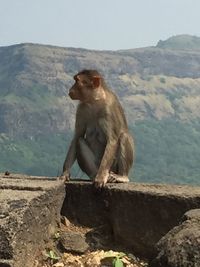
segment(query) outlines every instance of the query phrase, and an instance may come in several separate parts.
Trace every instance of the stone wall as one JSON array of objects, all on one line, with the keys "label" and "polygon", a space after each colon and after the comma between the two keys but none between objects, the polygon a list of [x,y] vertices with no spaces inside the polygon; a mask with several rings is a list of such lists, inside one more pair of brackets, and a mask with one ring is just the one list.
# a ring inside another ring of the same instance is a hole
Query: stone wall
[{"label": "stone wall", "polygon": [[11,175],[8,177],[2,174],[0,177],[0,267],[31,267],[35,258],[40,254],[50,236],[54,232],[60,217],[60,211],[65,194],[63,183],[43,177],[31,177],[23,175]]},{"label": "stone wall", "polygon": [[71,182],[66,185],[66,197],[62,209],[62,214],[74,222],[84,225],[89,226],[109,224],[113,232],[116,243],[120,244],[140,256],[150,259],[155,257],[157,252],[155,245],[166,233],[179,223],[185,212],[191,209],[200,208],[200,187],[179,186],[165,185],[141,184],[132,183],[126,184],[113,184],[107,185],[103,190],[96,190],[90,183],[82,182]]},{"label": "stone wall", "polygon": [[[30,177],[23,175],[12,175],[6,176],[2,174],[0,177],[0,267],[32,267],[33,260],[45,245],[56,226],[60,218],[60,212],[72,222],[84,226],[92,227],[106,225],[111,229],[115,243],[124,249],[149,260],[157,258],[152,266],[161,266],[159,262],[158,252],[156,244],[167,246],[171,246],[170,240],[162,239],[168,233],[173,243],[173,233],[178,233],[179,229],[183,232],[182,227],[174,230],[172,229],[178,225],[183,217],[184,213],[192,209],[198,209],[200,206],[200,187],[144,184],[131,183],[127,184],[109,184],[104,188],[100,190],[95,189],[91,182],[75,181],[69,182],[66,186],[66,196],[65,193],[65,186],[60,182],[46,177]],[[196,222],[200,221],[196,217],[192,221],[196,229]],[[165,266],[180,266],[171,264]],[[186,266],[199,266],[197,265],[183,265]],[[188,227],[188,222],[183,223]],[[165,256],[164,261],[169,261]]]}]

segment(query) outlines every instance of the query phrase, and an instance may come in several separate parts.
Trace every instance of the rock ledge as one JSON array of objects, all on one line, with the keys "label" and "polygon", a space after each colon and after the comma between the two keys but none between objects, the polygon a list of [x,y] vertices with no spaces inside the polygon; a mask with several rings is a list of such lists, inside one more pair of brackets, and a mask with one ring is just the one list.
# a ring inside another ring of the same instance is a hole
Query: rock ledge
[{"label": "rock ledge", "polygon": [[56,227],[65,194],[64,185],[60,182],[44,177],[32,177],[24,175],[12,175],[6,176],[0,173],[0,267],[30,267],[32,264],[34,259],[42,249],[46,241],[48,241],[49,237],[54,231]]}]

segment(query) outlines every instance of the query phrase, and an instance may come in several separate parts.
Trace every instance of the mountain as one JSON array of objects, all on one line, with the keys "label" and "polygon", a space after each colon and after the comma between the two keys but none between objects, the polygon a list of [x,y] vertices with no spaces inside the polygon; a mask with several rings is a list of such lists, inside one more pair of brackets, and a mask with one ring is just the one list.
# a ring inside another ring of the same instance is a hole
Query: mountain
[{"label": "mountain", "polygon": [[184,35],[173,36],[164,41],[160,40],[157,45],[157,47],[162,48],[180,50],[200,50],[200,37],[188,35],[186,34],[182,34]]},{"label": "mountain", "polygon": [[[125,110],[130,128],[134,135],[136,143],[136,161],[134,171],[130,174],[135,180],[142,181],[176,183],[189,183],[198,184],[200,152],[200,70],[200,61],[199,38],[191,36],[176,36],[164,41],[159,41],[156,47],[114,51],[98,51],[82,49],[56,47],[47,45],[31,44],[22,44],[5,47],[0,47],[0,163],[0,171],[23,172],[40,175],[55,175],[60,174],[66,151],[66,147],[71,137],[73,132],[76,103],[67,97],[67,92],[73,82],[72,76],[82,69],[98,69],[103,75],[107,83],[118,96]],[[77,167],[75,167],[75,175],[77,175]]]}]

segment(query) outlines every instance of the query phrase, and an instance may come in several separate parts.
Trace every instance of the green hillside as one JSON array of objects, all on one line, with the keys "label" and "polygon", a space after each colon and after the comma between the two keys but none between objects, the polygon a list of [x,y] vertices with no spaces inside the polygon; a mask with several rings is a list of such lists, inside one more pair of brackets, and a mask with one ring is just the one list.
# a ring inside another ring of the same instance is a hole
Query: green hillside
[{"label": "green hillside", "polygon": [[[182,49],[185,45],[185,38],[182,42],[180,37],[172,37],[172,43],[180,43],[175,50],[170,45],[170,39],[166,41],[167,45],[154,47],[121,51],[98,51],[29,44],[23,44],[7,47],[0,47],[0,172],[8,171],[25,173],[35,175],[56,176],[61,173],[66,151],[73,134],[76,103],[67,97],[67,92],[72,83],[72,76],[82,68],[94,68],[99,70],[104,76],[108,84],[118,96],[125,110],[129,126],[136,143],[136,160],[130,175],[132,181],[189,184],[199,185],[200,135],[200,54],[197,47],[193,50]],[[73,170],[73,175],[79,178],[84,176],[76,165]]]},{"label": "green hillside", "polygon": [[[177,121],[171,120],[147,120],[143,121],[138,121],[135,125],[130,126],[131,132],[134,135],[136,144],[136,160],[134,166],[130,174],[131,181],[181,184],[187,184],[200,185],[199,172],[200,174],[200,150],[200,122],[196,123],[189,123],[183,124]],[[0,170],[3,171],[9,170],[15,172],[21,172],[33,175],[56,176],[61,175],[63,161],[65,157],[67,147],[72,137],[72,133],[59,134],[40,136],[35,139],[30,140],[26,139],[10,139],[2,134],[0,137]],[[86,177],[76,165],[72,171],[73,176],[80,178]]]}]

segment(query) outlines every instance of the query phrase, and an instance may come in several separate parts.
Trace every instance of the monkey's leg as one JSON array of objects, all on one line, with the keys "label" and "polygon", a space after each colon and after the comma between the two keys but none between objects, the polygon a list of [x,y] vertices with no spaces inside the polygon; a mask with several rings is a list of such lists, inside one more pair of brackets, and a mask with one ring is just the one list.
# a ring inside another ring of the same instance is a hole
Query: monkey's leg
[{"label": "monkey's leg", "polygon": [[115,183],[120,183],[127,182],[129,181],[128,174],[133,162],[134,150],[134,145],[132,137],[127,133],[123,133],[120,135],[118,148],[116,153],[116,157],[112,166],[108,180],[108,182]]},{"label": "monkey's leg", "polygon": [[108,183],[122,183],[129,182],[129,180],[128,176],[122,176],[118,174],[116,174],[112,172],[109,173]]},{"label": "monkey's leg", "polygon": [[95,162],[96,160],[95,156],[91,149],[89,147],[84,138],[79,138],[78,142],[77,151],[77,160],[80,167],[83,172],[84,172],[92,179],[96,176],[98,169],[98,168]]}]

